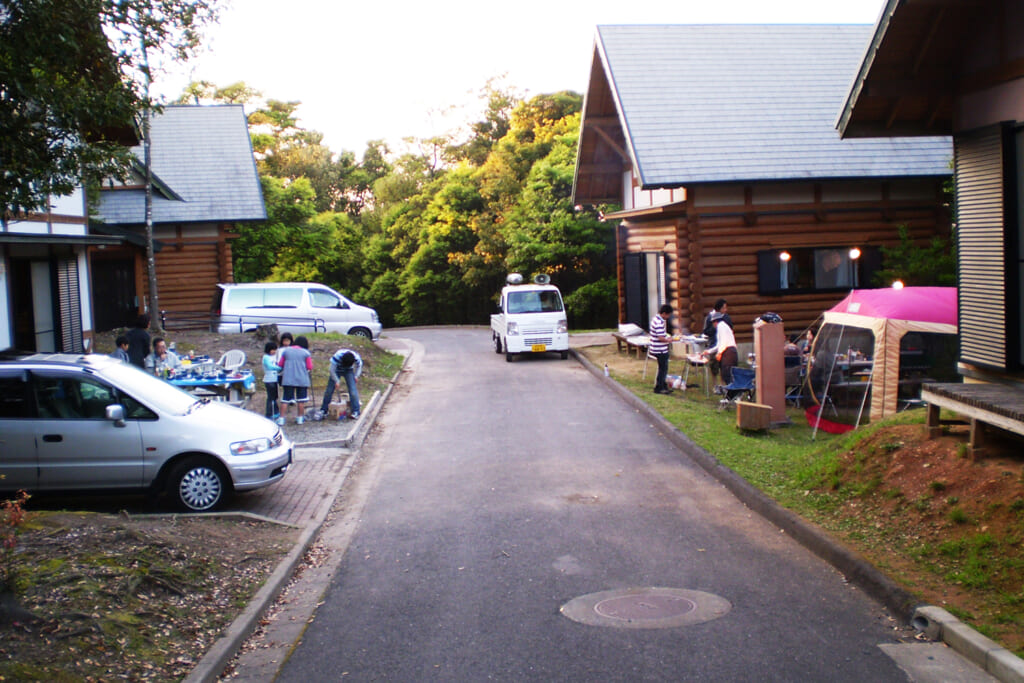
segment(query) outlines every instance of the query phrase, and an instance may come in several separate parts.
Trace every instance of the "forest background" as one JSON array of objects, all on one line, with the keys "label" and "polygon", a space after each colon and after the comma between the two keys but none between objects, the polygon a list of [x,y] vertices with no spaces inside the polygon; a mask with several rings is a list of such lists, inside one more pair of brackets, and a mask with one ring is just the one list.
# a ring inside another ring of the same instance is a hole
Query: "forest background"
[{"label": "forest background", "polygon": [[221,88],[205,82],[192,83],[182,96],[181,103],[260,103],[247,115],[268,217],[266,222],[240,225],[233,245],[235,281],[309,281],[323,283],[378,311],[384,325],[485,323],[507,274],[516,271],[527,277],[546,272],[562,288],[572,328],[613,327],[617,319],[614,225],[601,219],[608,207],[574,207],[571,198],[583,96],[569,91],[523,98],[511,89],[498,87],[491,81],[480,92],[483,113],[464,128],[433,139],[406,139],[405,151],[396,154],[382,141],[369,141],[360,161],[350,150],[335,153],[323,144],[323,134],[300,127],[297,114],[300,103],[266,99],[242,82]]}]

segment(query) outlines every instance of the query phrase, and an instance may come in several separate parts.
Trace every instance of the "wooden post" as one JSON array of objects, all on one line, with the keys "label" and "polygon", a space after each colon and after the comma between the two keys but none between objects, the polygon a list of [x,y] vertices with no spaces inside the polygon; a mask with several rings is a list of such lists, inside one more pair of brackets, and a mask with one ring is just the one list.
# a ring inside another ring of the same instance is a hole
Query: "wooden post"
[{"label": "wooden post", "polygon": [[968,452],[969,458],[973,461],[984,454],[985,446],[985,423],[972,417],[970,424],[970,438]]},{"label": "wooden post", "polygon": [[930,403],[927,406],[926,422],[927,438],[932,439],[938,438],[941,434],[941,426],[939,418],[940,412],[940,406]]},{"label": "wooden post", "polygon": [[776,424],[785,424],[789,422],[786,412],[784,353],[785,337],[782,323],[764,323],[759,321],[754,327],[754,347],[757,363],[755,382],[757,403],[771,407],[771,423]]}]

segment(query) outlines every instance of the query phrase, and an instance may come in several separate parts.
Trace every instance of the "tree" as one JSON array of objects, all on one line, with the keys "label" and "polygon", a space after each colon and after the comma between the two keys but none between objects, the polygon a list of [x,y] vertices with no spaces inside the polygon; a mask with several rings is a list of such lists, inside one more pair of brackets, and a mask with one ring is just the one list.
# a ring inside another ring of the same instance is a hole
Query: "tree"
[{"label": "tree", "polygon": [[898,226],[899,243],[892,247],[881,246],[884,268],[876,272],[872,282],[877,286],[887,286],[898,280],[909,286],[957,286],[957,256],[955,242],[944,237],[934,235],[925,246],[911,238],[907,225]]},{"label": "tree", "polygon": [[18,213],[45,210],[50,196],[69,195],[86,177],[124,176],[129,166],[133,117],[144,106],[139,93],[121,79],[120,64],[103,32],[104,0],[14,0],[0,4],[0,131],[0,221]]}]

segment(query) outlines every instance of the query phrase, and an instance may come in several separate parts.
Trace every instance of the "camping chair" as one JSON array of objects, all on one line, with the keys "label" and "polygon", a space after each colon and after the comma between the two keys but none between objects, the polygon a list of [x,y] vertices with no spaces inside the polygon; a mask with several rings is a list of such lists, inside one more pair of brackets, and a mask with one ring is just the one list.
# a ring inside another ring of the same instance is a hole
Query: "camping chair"
[{"label": "camping chair", "polygon": [[755,371],[751,369],[735,367],[732,370],[732,381],[723,387],[726,396],[719,401],[719,411],[727,406],[734,406],[739,400],[750,400],[755,389],[754,383],[755,379]]},{"label": "camping chair", "polygon": [[218,360],[216,364],[224,368],[229,373],[235,372],[244,365],[247,361],[244,351],[237,349],[232,349],[223,354]]},{"label": "camping chair", "polygon": [[800,356],[784,356],[784,363],[785,391],[785,400],[796,407],[800,407],[803,396],[804,373],[803,360]]}]

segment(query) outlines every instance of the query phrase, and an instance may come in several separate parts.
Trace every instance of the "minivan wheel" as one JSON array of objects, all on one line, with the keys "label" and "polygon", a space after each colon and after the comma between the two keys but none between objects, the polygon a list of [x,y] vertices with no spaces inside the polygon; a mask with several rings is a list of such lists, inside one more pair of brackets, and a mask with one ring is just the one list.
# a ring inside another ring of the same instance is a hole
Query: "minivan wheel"
[{"label": "minivan wheel", "polygon": [[204,512],[213,510],[226,499],[229,489],[229,481],[221,466],[208,458],[195,456],[183,460],[174,467],[168,479],[167,492],[178,507],[185,511]]},{"label": "minivan wheel", "polygon": [[493,339],[495,347],[495,353],[500,354],[502,353],[502,344],[501,337],[497,335],[493,335]]},{"label": "minivan wheel", "polygon": [[358,327],[349,330],[348,334],[365,338],[365,339],[372,340],[372,334],[367,328]]}]

